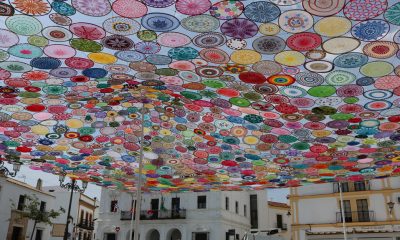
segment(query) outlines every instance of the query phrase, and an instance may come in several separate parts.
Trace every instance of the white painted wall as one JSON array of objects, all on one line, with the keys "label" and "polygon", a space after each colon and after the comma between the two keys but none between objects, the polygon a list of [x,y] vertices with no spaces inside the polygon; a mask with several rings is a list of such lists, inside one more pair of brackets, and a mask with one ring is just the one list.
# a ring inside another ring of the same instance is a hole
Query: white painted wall
[{"label": "white painted wall", "polygon": [[316,198],[314,199],[309,199],[300,201],[298,210],[299,220],[300,224],[332,223],[336,223],[336,212],[339,212],[338,202],[337,204],[336,198],[322,198],[318,199]]},{"label": "white painted wall", "polygon": [[327,194],[332,193],[333,189],[333,184],[329,183],[325,184],[316,184],[298,187],[297,189],[298,195],[312,195]]},{"label": "white painted wall", "polygon": [[[146,240],[146,234],[152,229],[156,229],[160,232],[161,240],[166,240],[167,235],[170,230],[175,228],[180,230],[182,234],[182,240],[192,240],[192,232],[210,232],[210,240],[224,240],[226,232],[230,229],[235,229],[236,233],[240,234],[240,238],[251,228],[250,223],[250,194],[258,194],[258,215],[259,229],[264,230],[271,229],[274,225],[268,220],[267,191],[244,191],[242,192],[190,192],[174,194],[163,194],[165,209],[171,209],[171,198],[178,196],[180,199],[180,208],[187,211],[187,215],[186,219],[163,220],[151,220],[141,221],[141,226],[140,230],[141,240]],[[132,198],[131,194],[103,189],[100,204],[98,226],[96,236],[96,240],[103,240],[104,233],[115,233],[115,227],[121,228],[116,239],[123,240],[129,239],[130,220],[120,221],[120,211],[129,211],[131,206]],[[161,194],[144,194],[142,202],[142,210],[150,210],[151,198],[159,198],[161,203]],[[207,209],[197,209],[197,196],[203,196],[207,196]],[[115,199],[118,200],[119,210],[115,213],[110,212],[110,202]],[[225,197],[229,198],[230,206],[229,210],[225,210]],[[239,210],[238,215],[235,211],[235,202],[239,201]],[[247,205],[247,215],[244,217],[244,205]]]},{"label": "white painted wall", "polygon": [[[57,200],[55,204],[55,208],[58,209],[62,206],[65,210],[65,212],[63,213],[53,221],[53,223],[58,224],[66,224],[68,207],[70,196],[68,192],[58,191],[54,191],[56,192],[48,192],[55,196]],[[70,214],[73,218],[73,223],[69,225],[69,232],[72,232],[73,226],[73,224],[76,224],[78,220],[79,198],[79,194],[75,193],[74,194],[71,206],[71,214]],[[59,240],[63,238],[61,237],[54,237],[50,236],[49,240]],[[52,189],[52,187],[45,187],[44,190]]]},{"label": "white painted wall", "polygon": [[274,207],[269,207],[268,210],[269,210],[268,217],[269,220],[268,221],[271,227],[276,227],[277,223],[277,216],[278,214],[282,215],[283,220],[283,224],[287,224],[287,230],[283,230],[278,234],[276,235],[283,237],[283,238],[288,240],[290,239],[291,231],[291,217],[287,215],[289,209],[278,208]]},{"label": "white painted wall", "polygon": [[[61,207],[65,208],[65,213],[62,214],[52,222],[58,224],[66,224],[68,207],[70,198],[70,193],[69,191],[58,186],[49,186],[42,189],[47,192],[55,196],[56,198],[55,206],[57,210]],[[93,200],[78,192],[74,192],[72,201],[71,206],[71,211],[70,215],[73,219],[72,224],[70,221],[69,228],[69,232],[73,233],[73,227],[79,223],[80,219],[80,214],[81,210],[88,211],[92,212],[93,220],[94,218],[94,213],[91,209],[84,206],[80,204],[80,199],[83,200],[89,204],[94,204]],[[55,237],[51,236],[48,240],[59,240],[63,237]]]},{"label": "white painted wall", "polygon": [[[55,199],[53,196],[44,193],[33,189],[28,185],[21,182],[18,185],[11,181],[17,181],[13,180],[8,181],[7,178],[0,177],[0,235],[0,239],[6,239],[7,234],[10,222],[9,223],[10,216],[11,218],[12,200],[16,205],[18,204],[19,196],[25,194],[30,196],[34,195],[41,201],[46,201],[46,209],[47,211],[54,208],[53,204]],[[50,235],[51,227],[52,226],[41,223],[42,224],[37,224],[36,229],[43,229],[43,239],[49,239]],[[26,234],[26,238],[29,239],[33,228],[33,221],[29,220],[28,226]]]}]

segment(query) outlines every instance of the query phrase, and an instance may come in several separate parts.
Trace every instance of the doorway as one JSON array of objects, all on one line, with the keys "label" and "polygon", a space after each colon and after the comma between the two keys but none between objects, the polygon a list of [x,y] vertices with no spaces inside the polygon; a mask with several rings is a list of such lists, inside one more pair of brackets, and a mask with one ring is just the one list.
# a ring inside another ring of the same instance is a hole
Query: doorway
[{"label": "doorway", "polygon": [[11,240],[20,240],[22,236],[22,227],[15,227],[14,225],[12,232]]},{"label": "doorway", "polygon": [[168,232],[166,240],[182,240],[182,234],[180,230],[178,229],[172,229]]},{"label": "doorway", "polygon": [[198,233],[193,233],[194,237],[193,240],[209,240],[209,233],[207,232],[196,232]]},{"label": "doorway", "polygon": [[41,229],[37,229],[36,231],[35,240],[42,240],[43,234],[43,230]]},{"label": "doorway", "polygon": [[160,232],[159,234],[158,230],[154,229],[152,230],[150,230],[147,234],[146,240],[160,240]]},{"label": "doorway", "polygon": [[105,239],[103,240],[116,240],[116,234],[114,233],[105,233]]}]

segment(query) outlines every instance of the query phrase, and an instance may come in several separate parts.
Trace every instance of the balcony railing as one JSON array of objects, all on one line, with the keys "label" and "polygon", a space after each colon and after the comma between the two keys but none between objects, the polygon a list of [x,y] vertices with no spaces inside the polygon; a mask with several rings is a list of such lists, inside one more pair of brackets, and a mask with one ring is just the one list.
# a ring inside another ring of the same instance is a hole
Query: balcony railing
[{"label": "balcony railing", "polygon": [[[140,219],[143,220],[154,220],[173,219],[186,219],[186,210],[143,210],[140,215]],[[121,215],[120,219],[123,220],[131,220],[132,218],[133,213],[130,211],[121,211]]]},{"label": "balcony railing", "polygon": [[287,230],[287,224],[276,224],[276,228],[278,228],[285,231]]},{"label": "balcony railing", "polygon": [[121,220],[131,220],[132,218],[132,211],[121,211],[120,221]]},{"label": "balcony railing", "polygon": [[82,228],[88,230],[94,230],[94,222],[90,220],[84,219],[80,220],[80,221],[77,226],[80,228]]},{"label": "balcony railing", "polygon": [[[345,218],[345,222],[371,222],[375,220],[375,215],[374,211],[354,211],[352,212],[345,212],[344,214]],[[342,221],[342,216],[341,212],[337,212],[336,215],[336,221],[337,223],[341,223]]]}]

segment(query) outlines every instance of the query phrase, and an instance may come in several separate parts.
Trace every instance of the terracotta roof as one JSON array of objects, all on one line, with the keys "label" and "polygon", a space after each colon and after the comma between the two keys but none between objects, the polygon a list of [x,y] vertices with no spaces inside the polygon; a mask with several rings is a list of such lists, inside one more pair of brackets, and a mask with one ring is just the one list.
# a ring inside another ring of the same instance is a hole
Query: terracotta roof
[{"label": "terracotta roof", "polygon": [[285,203],[270,201],[268,201],[268,205],[274,207],[289,208],[291,207]]}]

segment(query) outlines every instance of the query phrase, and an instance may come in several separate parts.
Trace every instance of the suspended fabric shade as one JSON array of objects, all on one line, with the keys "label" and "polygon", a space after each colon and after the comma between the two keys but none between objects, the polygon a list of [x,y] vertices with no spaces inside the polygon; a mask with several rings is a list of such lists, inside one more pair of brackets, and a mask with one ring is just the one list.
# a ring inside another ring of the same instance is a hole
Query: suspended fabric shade
[{"label": "suspended fabric shade", "polygon": [[[58,174],[67,173],[71,176],[113,189],[132,191],[136,189],[139,174],[143,180],[143,190],[149,192],[236,190],[288,187],[339,181],[357,181],[398,175],[400,170],[400,59],[400,2],[393,0],[271,0],[267,1],[165,0],[53,0],[11,0],[0,2],[0,150],[3,160],[19,159],[33,170]],[[139,173],[139,159],[143,159],[143,171]]]}]

